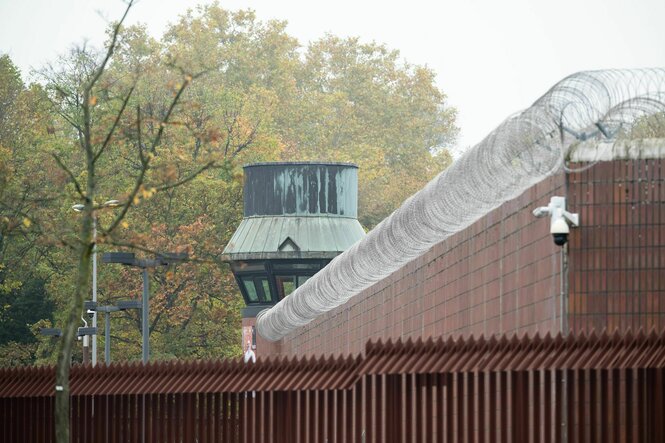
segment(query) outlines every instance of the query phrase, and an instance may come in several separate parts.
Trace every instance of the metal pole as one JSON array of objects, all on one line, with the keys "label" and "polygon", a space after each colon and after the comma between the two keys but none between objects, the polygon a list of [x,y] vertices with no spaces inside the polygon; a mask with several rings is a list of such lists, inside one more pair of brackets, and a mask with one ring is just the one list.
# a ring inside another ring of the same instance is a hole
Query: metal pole
[{"label": "metal pole", "polygon": [[147,364],[149,359],[149,326],[148,322],[149,316],[149,279],[147,266],[143,266],[143,288],[142,311],[142,335],[143,339],[142,360],[144,364]]},{"label": "metal pole", "polygon": [[[97,235],[97,221],[96,216],[97,215],[93,214],[92,225],[93,223],[93,241],[94,243],[93,247],[92,260],[93,264],[92,287],[92,301],[97,303],[97,247],[96,243]],[[92,366],[95,367],[97,363],[97,334],[92,335]],[[93,312],[92,326],[96,328],[97,326],[97,312]]]},{"label": "metal pole", "polygon": [[87,366],[90,362],[89,353],[90,353],[89,348],[89,343],[88,345],[89,340],[89,336],[84,334],[83,339],[83,364]]},{"label": "metal pole", "polygon": [[561,281],[560,283],[561,287],[560,308],[561,314],[560,325],[561,333],[565,338],[569,333],[568,310],[568,263],[567,248],[568,244],[564,244],[561,250]]},{"label": "metal pole", "polygon": [[105,362],[107,366],[111,363],[110,344],[110,312],[106,312],[105,319]]},{"label": "metal pole", "polygon": [[[83,364],[87,366],[90,362],[90,358],[89,335],[83,335],[82,337],[83,347],[82,349],[83,353],[82,355],[83,359]],[[86,329],[88,326],[88,324],[83,315],[81,317]]]}]

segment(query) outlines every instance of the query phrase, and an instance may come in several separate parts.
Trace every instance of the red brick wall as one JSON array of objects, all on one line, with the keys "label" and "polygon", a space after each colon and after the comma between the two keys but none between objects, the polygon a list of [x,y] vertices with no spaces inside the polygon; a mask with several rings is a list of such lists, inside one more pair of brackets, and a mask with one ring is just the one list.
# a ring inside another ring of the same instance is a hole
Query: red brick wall
[{"label": "red brick wall", "polygon": [[582,221],[579,235],[571,236],[569,260],[569,326],[576,331],[607,328],[611,330],[618,328],[623,330],[655,327],[661,329],[665,327],[665,160],[618,161],[598,164],[583,172],[567,174],[569,206],[581,213]]},{"label": "red brick wall", "polygon": [[[546,205],[551,195],[562,195],[564,191],[564,176],[560,175],[538,184],[517,198],[496,209],[467,229],[438,244],[427,253],[338,308],[324,315],[285,338],[280,345],[282,354],[354,354],[362,352],[365,344],[370,338],[397,339],[454,335],[488,335],[505,333],[558,331],[560,323],[560,249],[554,245],[548,233],[549,223],[543,219],[536,219],[531,212],[537,205]],[[259,340],[258,347],[261,355],[280,353],[275,345]]]},{"label": "red brick wall", "polygon": [[[256,356],[277,355],[282,355],[282,347],[283,341],[273,342],[267,342],[261,339],[260,335],[257,332],[256,337],[256,342],[257,346],[254,350]],[[242,320],[243,335],[242,339],[243,343],[243,357],[245,350],[246,343],[245,345],[244,329],[247,327],[255,327],[256,323],[256,317],[243,317]]]},{"label": "red brick wall", "polygon": [[[533,187],[517,198],[499,207],[467,229],[438,244],[427,253],[338,308],[324,315],[275,344],[258,339],[259,355],[280,354],[284,355],[361,354],[368,339],[386,339],[512,333],[558,333],[562,328],[580,330],[611,328],[665,327],[665,162],[661,160],[601,162],[581,173],[559,174]],[[580,213],[581,227],[572,230],[568,247],[568,277],[562,279],[562,249],[554,245],[549,232],[549,221],[532,216],[533,208],[547,204],[553,195],[567,195],[569,211]],[[568,286],[569,299],[561,298],[562,283]],[[567,315],[561,317],[562,306]]]}]

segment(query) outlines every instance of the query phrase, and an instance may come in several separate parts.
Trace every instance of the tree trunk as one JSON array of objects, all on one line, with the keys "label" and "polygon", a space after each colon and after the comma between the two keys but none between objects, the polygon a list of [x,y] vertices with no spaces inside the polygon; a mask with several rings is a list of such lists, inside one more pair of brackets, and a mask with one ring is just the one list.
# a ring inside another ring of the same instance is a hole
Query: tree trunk
[{"label": "tree trunk", "polygon": [[[83,242],[79,259],[78,274],[75,292],[70,305],[70,310],[62,336],[56,371],[55,413],[56,441],[60,443],[70,443],[69,423],[70,401],[69,378],[72,351],[75,341],[80,317],[83,307],[83,301],[90,277],[91,235],[91,220],[83,220],[84,237],[87,237]],[[87,236],[85,234],[87,226]]]},{"label": "tree trunk", "polygon": [[70,400],[69,377],[72,351],[83,307],[84,296],[88,293],[91,276],[91,256],[94,245],[93,234],[94,201],[96,192],[96,180],[94,154],[90,138],[89,89],[84,94],[84,102],[83,107],[85,128],[83,133],[87,172],[85,205],[82,214],[79,249],[79,262],[73,298],[61,341],[56,372],[55,414],[56,438],[56,443],[70,443]]}]

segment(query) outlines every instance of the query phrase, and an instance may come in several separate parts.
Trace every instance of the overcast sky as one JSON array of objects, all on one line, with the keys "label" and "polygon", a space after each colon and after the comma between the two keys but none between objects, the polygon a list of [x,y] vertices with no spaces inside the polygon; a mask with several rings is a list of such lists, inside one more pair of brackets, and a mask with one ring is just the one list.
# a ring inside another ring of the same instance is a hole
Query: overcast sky
[{"label": "overcast sky", "polygon": [[[438,86],[449,96],[449,103],[459,110],[458,124],[463,132],[458,142],[461,148],[475,144],[509,115],[528,106],[558,80],[573,72],[590,69],[665,66],[665,0],[441,0],[437,1],[293,0],[228,0],[219,3],[227,9],[253,8],[260,19],[282,19],[288,22],[288,32],[304,44],[328,32],[341,36],[359,36],[364,40],[381,42],[401,52],[402,57],[411,63],[428,65],[438,74]],[[124,4],[119,0],[0,0],[0,53],[8,53],[25,75],[85,39],[99,47],[103,41],[106,21],[119,18]],[[202,0],[141,0],[130,14],[129,23],[144,22],[154,36],[159,36],[170,22],[187,9],[208,1]]]}]

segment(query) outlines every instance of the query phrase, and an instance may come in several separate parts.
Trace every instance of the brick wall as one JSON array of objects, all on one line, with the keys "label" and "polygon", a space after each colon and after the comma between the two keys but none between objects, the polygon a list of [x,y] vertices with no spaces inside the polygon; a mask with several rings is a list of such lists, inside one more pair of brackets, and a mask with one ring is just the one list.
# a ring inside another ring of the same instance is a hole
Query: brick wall
[{"label": "brick wall", "polygon": [[582,215],[581,235],[571,236],[569,260],[569,326],[576,331],[607,328],[612,329],[665,328],[665,160],[634,160],[600,163],[582,172],[567,174],[569,205]]},{"label": "brick wall", "polygon": [[[534,217],[531,212],[535,206],[547,204],[551,195],[563,195],[565,182],[562,174],[536,185],[517,198],[501,206],[465,230],[436,245],[428,253],[413,261],[383,281],[362,292],[344,305],[318,318],[307,326],[296,331],[282,341],[281,354],[356,354],[361,352],[369,338],[400,339],[454,335],[487,335],[517,332],[559,331],[560,315],[561,260],[559,248],[554,245],[548,233],[549,222]],[[280,352],[274,345],[260,340],[258,346],[261,355]]]},{"label": "brick wall", "polygon": [[[486,336],[508,333],[558,333],[562,328],[580,330],[611,328],[665,327],[665,162],[661,160],[602,162],[578,173],[559,174],[536,185],[517,198],[499,207],[467,229],[438,244],[427,253],[338,308],[324,315],[277,343],[258,340],[259,355],[288,355],[359,354],[369,338],[398,339],[482,334]],[[552,195],[567,195],[569,210],[580,213],[581,227],[571,231],[567,261],[567,279],[562,272],[562,249],[554,245],[549,232],[549,221],[532,216],[533,208],[547,204]],[[569,298],[562,297],[562,285],[568,285]]]}]

